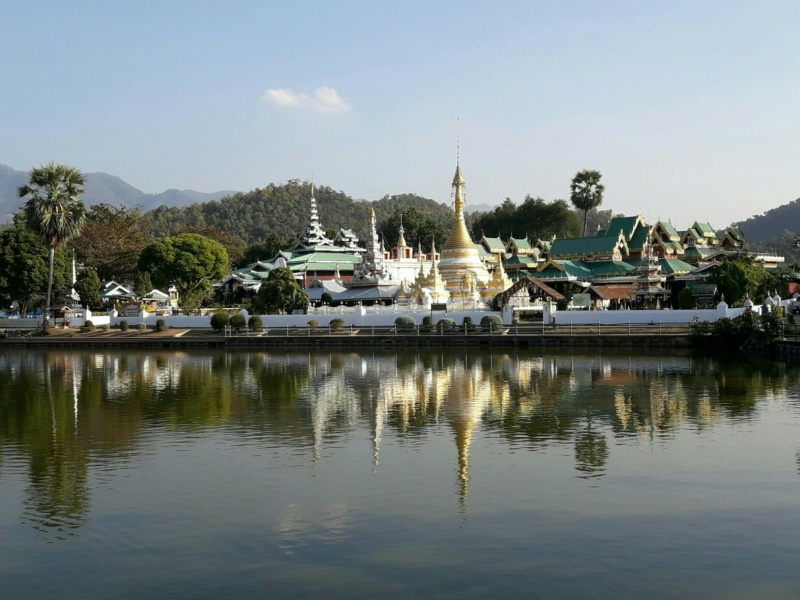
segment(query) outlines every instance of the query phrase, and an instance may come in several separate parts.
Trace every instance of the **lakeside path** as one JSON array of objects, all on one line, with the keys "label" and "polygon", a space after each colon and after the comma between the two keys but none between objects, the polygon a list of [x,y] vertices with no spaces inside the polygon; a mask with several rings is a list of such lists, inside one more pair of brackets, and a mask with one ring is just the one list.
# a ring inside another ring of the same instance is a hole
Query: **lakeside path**
[{"label": "lakeside path", "polygon": [[525,324],[508,326],[492,332],[455,330],[448,332],[407,332],[384,327],[347,328],[341,331],[315,330],[304,328],[272,328],[267,331],[222,334],[208,329],[170,329],[162,332],[130,330],[125,332],[114,330],[82,333],[74,329],[53,329],[48,336],[11,337],[0,341],[0,346],[50,347],[57,348],[99,347],[224,348],[295,347],[423,346],[524,346],[583,346],[658,347],[673,348],[690,346],[690,332],[687,326],[670,327],[658,325],[561,327],[545,327]]}]

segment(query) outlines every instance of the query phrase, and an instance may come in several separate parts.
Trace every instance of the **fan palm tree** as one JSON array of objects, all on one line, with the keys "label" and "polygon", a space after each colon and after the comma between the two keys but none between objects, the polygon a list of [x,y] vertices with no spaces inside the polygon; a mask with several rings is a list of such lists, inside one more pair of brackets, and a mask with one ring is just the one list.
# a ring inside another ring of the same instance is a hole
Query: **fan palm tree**
[{"label": "fan palm tree", "polygon": [[586,228],[588,213],[591,209],[598,207],[602,204],[604,187],[600,181],[601,177],[601,172],[594,170],[584,170],[577,173],[571,182],[571,202],[578,209],[584,211],[584,219],[583,236],[586,237]]},{"label": "fan palm tree", "polygon": [[51,163],[30,170],[26,183],[18,188],[18,196],[23,199],[27,199],[23,208],[26,223],[49,247],[49,277],[43,323],[43,328],[48,328],[53,280],[54,253],[57,247],[78,236],[86,217],[86,210],[80,198],[85,182],[84,174],[72,167]]}]

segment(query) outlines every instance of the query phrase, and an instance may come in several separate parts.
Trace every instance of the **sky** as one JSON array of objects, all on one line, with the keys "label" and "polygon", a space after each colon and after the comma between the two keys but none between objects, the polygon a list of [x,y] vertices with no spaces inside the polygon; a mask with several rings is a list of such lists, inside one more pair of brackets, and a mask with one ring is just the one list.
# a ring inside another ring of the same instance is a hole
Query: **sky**
[{"label": "sky", "polygon": [[22,171],[52,161],[116,175],[146,193],[175,188],[202,191],[247,190],[293,179],[312,180],[363,200],[410,192],[448,203],[457,157],[466,181],[466,204],[497,204],[508,197],[518,204],[528,195],[568,199],[570,180],[581,169],[599,170],[606,189],[602,208],[686,227],[699,219],[720,229],[800,197],[800,34],[800,3],[793,1],[584,2],[580,1],[302,1],[28,1],[0,0],[0,162]]}]

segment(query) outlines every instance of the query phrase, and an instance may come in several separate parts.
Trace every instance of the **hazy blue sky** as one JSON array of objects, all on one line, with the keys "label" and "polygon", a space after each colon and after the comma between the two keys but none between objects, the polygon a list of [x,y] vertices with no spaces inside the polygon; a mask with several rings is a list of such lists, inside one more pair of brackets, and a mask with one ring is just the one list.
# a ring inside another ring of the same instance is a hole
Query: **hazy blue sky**
[{"label": "hazy blue sky", "polygon": [[20,2],[0,0],[0,162],[21,170],[52,160],[117,175],[147,193],[173,188],[246,190],[291,179],[311,179],[362,199],[411,191],[447,203],[456,159],[457,135],[469,204],[521,201],[527,193],[548,199],[568,198],[570,178],[584,168],[601,170],[606,188],[606,209],[667,219],[682,229],[695,220],[707,220],[719,228],[800,197],[800,1],[579,2],[435,2],[174,1]]}]

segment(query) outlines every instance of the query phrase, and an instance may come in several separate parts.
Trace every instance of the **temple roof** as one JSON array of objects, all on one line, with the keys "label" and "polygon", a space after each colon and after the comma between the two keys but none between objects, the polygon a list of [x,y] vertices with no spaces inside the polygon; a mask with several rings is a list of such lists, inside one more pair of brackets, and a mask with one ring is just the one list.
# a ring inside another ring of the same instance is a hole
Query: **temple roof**
[{"label": "temple roof", "polygon": [[506,248],[505,244],[500,237],[494,238],[487,238],[486,236],[482,236],[481,242],[488,250],[490,252],[494,254],[501,253],[506,253]]},{"label": "temple roof", "polygon": [[695,267],[679,259],[661,259],[661,267],[662,273],[669,275],[670,274],[683,274],[691,272],[695,270]]},{"label": "temple roof", "polygon": [[562,257],[575,257],[595,255],[600,256],[612,256],[615,250],[620,246],[624,247],[627,254],[627,245],[619,232],[614,236],[592,237],[557,239],[553,241],[550,250],[550,258],[555,259]]}]

